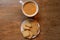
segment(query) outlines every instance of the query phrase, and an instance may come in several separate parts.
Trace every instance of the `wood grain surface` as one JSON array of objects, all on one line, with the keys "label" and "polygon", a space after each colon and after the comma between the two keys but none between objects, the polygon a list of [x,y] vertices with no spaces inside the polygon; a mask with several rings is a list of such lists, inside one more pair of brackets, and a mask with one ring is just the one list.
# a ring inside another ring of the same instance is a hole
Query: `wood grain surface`
[{"label": "wood grain surface", "polygon": [[[33,19],[38,20],[39,24],[40,22],[41,27],[40,30],[41,28],[41,33],[34,39],[30,39],[33,40],[60,40],[60,0],[34,0],[38,3],[39,7],[39,11],[37,15],[33,17]],[[26,19],[27,19],[27,17],[23,15],[23,14],[20,8],[21,8],[20,3],[19,5],[19,0],[0,0],[0,40],[26,40],[24,39],[23,38],[20,31],[20,26],[22,21]]]}]

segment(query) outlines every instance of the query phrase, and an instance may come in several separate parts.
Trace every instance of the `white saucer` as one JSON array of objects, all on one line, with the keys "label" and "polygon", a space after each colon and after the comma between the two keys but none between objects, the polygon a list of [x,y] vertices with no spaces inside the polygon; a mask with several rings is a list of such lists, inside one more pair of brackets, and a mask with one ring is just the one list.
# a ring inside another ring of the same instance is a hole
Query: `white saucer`
[{"label": "white saucer", "polygon": [[[24,20],[21,25],[21,34],[23,30],[24,31],[23,27],[22,27],[25,22],[26,24],[26,20]],[[40,30],[38,30],[37,34],[32,37],[33,38],[35,38],[40,32]],[[40,29],[40,24],[38,22],[38,26]],[[32,20],[34,19],[30,19],[28,20]]]}]

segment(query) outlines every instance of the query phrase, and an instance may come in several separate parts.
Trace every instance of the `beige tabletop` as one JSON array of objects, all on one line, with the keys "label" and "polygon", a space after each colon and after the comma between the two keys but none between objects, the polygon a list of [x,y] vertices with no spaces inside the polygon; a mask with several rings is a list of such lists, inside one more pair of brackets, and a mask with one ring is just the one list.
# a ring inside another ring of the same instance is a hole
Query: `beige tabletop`
[{"label": "beige tabletop", "polygon": [[[34,17],[32,18],[38,20],[39,24],[40,22],[41,27],[40,30],[41,28],[41,33],[34,39],[30,39],[33,40],[60,40],[60,0],[34,0],[38,3],[39,7],[39,11],[38,14]],[[22,11],[20,9],[21,7],[19,3],[19,0],[0,0],[0,40],[24,40],[22,36],[21,35],[20,28],[21,22],[27,18],[27,17],[23,15]]]}]

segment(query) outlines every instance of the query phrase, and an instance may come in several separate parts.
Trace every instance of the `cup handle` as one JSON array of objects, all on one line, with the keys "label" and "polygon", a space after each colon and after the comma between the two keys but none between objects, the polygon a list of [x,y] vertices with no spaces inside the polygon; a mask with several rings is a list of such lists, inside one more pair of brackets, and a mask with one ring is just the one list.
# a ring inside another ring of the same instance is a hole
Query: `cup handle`
[{"label": "cup handle", "polygon": [[18,2],[21,3],[23,5],[25,3],[21,0]]}]

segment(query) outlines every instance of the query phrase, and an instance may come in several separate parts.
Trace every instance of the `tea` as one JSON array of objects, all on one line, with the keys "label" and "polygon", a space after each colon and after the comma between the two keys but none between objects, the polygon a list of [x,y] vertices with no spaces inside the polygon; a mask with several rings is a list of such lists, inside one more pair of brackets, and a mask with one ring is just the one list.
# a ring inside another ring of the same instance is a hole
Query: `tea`
[{"label": "tea", "polygon": [[35,13],[36,11],[36,7],[35,3],[31,2],[29,2],[25,3],[25,5],[23,7],[24,12],[29,15],[31,15]]}]

